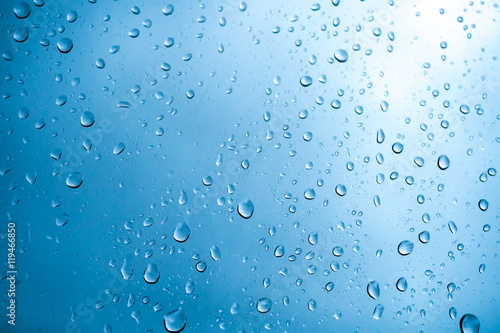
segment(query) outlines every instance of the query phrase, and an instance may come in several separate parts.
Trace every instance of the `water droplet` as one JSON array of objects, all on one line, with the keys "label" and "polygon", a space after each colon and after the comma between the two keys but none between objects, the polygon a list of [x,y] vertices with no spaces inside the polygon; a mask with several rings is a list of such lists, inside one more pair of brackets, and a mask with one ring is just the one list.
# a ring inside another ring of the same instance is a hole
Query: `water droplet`
[{"label": "water droplet", "polygon": [[62,214],[56,217],[56,225],[59,226],[63,226],[67,224],[70,220],[69,215],[65,213]]},{"label": "water droplet", "polygon": [[174,10],[174,6],[170,4],[166,5],[162,10],[163,14],[167,16],[173,14]]},{"label": "water droplet", "polygon": [[309,76],[302,76],[300,79],[300,83],[303,87],[307,87],[311,85],[313,82],[312,78]]},{"label": "water droplet", "polygon": [[376,281],[372,281],[368,283],[367,288],[367,292],[370,297],[374,299],[376,299],[380,296],[380,292],[379,283]]},{"label": "water droplet", "polygon": [[381,319],[384,310],[384,306],[380,304],[378,304],[375,308],[373,314],[373,318],[377,320]]},{"label": "water droplet", "polygon": [[397,142],[393,144],[392,149],[394,153],[399,154],[403,151],[404,147],[402,143]]},{"label": "water droplet", "polygon": [[446,170],[449,167],[450,163],[449,158],[445,155],[440,155],[437,162],[438,167],[442,170]]},{"label": "water droplet", "polygon": [[266,313],[270,311],[272,307],[272,302],[270,299],[266,298],[262,298],[257,301],[257,310],[261,313]]},{"label": "water droplet", "polygon": [[216,246],[212,246],[210,249],[210,253],[213,260],[218,261],[220,261],[222,257],[221,254],[220,249]]},{"label": "water droplet", "polygon": [[84,127],[89,127],[93,125],[95,121],[95,118],[93,113],[89,111],[85,111],[81,116],[81,125]]},{"label": "water droplet", "polygon": [[170,312],[164,316],[164,325],[166,330],[171,333],[175,333],[180,332],[185,328],[187,321],[185,313],[183,309],[179,308],[180,309],[176,310]]},{"label": "water droplet", "polygon": [[469,107],[466,105],[461,105],[459,108],[460,112],[464,114],[468,114],[470,111]]},{"label": "water droplet", "polygon": [[96,62],[96,67],[99,69],[103,69],[105,66],[105,61],[101,58],[99,58]]},{"label": "water droplet", "polygon": [[337,257],[341,257],[342,256],[344,251],[342,247],[338,246],[337,246],[332,249],[332,251],[333,255]]},{"label": "water droplet", "polygon": [[211,186],[213,182],[212,177],[210,176],[205,176],[202,181],[205,186]]},{"label": "water droplet", "polygon": [[277,257],[282,257],[285,253],[285,249],[283,245],[280,245],[275,248],[274,255]]},{"label": "water droplet", "polygon": [[481,199],[478,203],[479,208],[483,211],[486,211],[488,209],[489,205],[488,201],[484,199]]},{"label": "water droplet", "polygon": [[254,205],[252,201],[247,199],[245,199],[238,204],[237,209],[238,212],[240,216],[246,219],[248,219],[253,215],[254,209]]},{"label": "water droplet", "polygon": [[140,35],[140,31],[136,28],[132,29],[129,32],[129,36],[132,38],[136,38]]},{"label": "water droplet", "polygon": [[309,234],[308,238],[308,242],[312,245],[313,245],[317,244],[318,240],[318,233],[313,232]]},{"label": "water droplet", "polygon": [[400,292],[404,292],[407,288],[407,280],[403,277],[402,277],[398,279],[396,283],[396,287]]},{"label": "water droplet", "polygon": [[125,259],[121,268],[121,272],[122,276],[125,280],[127,280],[131,278],[133,274],[133,267],[129,260]]},{"label": "water droplet", "polygon": [[203,272],[206,270],[207,266],[206,262],[204,261],[199,261],[198,263],[197,261],[196,267],[197,271],[202,273]]},{"label": "water droplet", "polygon": [[78,15],[76,11],[72,10],[68,12],[66,17],[67,21],[67,22],[72,23],[76,21],[78,17]]},{"label": "water droplet", "polygon": [[413,242],[406,240],[400,243],[398,247],[398,252],[403,256],[409,255],[413,250],[414,245]]},{"label": "water droplet", "polygon": [[480,322],[478,318],[475,315],[471,314],[466,314],[461,318],[460,323],[460,328],[462,333],[478,333],[480,328]]},{"label": "water droplet", "polygon": [[315,198],[316,194],[314,190],[315,189],[309,188],[304,192],[304,197],[308,200],[313,200]]},{"label": "water droplet", "polygon": [[341,184],[338,184],[335,189],[335,192],[340,196],[345,196],[347,191],[345,186]]},{"label": "water droplet", "polygon": [[421,243],[425,243],[424,244],[429,242],[430,238],[430,233],[428,231],[424,231],[419,234],[419,239]]},{"label": "water droplet", "polygon": [[113,154],[118,155],[122,153],[125,149],[126,148],[124,143],[122,142],[119,143],[115,146],[113,150]]},{"label": "water droplet", "polygon": [[160,277],[160,273],[156,264],[152,263],[149,263],[145,271],[144,272],[144,280],[149,284],[156,284]]},{"label": "water droplet", "polygon": [[81,185],[83,181],[83,177],[81,173],[79,172],[73,172],[67,176],[66,181],[67,186],[71,188],[77,188]]},{"label": "water droplet", "polygon": [[485,269],[485,265],[484,263],[480,265],[479,268],[479,273],[482,273],[480,274],[484,273]]},{"label": "water droplet", "polygon": [[348,52],[343,49],[337,49],[339,50],[335,51],[334,56],[336,60],[342,63],[347,61],[348,59]]},{"label": "water droplet", "polygon": [[174,232],[173,236],[176,241],[181,243],[187,241],[191,233],[191,232],[186,222],[181,222],[179,223],[178,223],[174,231]]},{"label": "water droplet", "polygon": [[16,17],[20,19],[23,19],[29,16],[31,12],[31,9],[28,3],[27,3],[23,1],[19,3],[14,7],[14,12]]},{"label": "water droplet", "polygon": [[64,37],[57,43],[57,47],[60,52],[63,53],[67,53],[71,51],[73,47],[73,41],[70,39],[66,37]]},{"label": "water droplet", "polygon": [[27,40],[29,36],[29,31],[28,27],[24,26],[22,26],[17,28],[16,28],[13,33],[13,37],[16,42],[23,42]]},{"label": "water droplet", "polygon": [[377,132],[377,138],[376,136],[377,143],[381,144],[382,143],[383,143],[385,139],[385,135],[383,130],[381,129],[380,128]]}]

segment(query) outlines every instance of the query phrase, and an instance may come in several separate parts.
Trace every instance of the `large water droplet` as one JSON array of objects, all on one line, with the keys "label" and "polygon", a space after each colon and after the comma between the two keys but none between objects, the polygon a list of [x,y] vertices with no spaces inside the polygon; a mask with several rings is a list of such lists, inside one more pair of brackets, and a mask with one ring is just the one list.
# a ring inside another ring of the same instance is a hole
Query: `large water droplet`
[{"label": "large water droplet", "polygon": [[145,271],[144,272],[144,280],[149,284],[154,284],[158,281],[160,277],[160,273],[156,264],[152,263],[149,263]]},{"label": "large water droplet", "polygon": [[335,189],[335,191],[339,196],[343,196],[347,194],[346,193],[347,191],[345,186],[341,184],[338,184]]},{"label": "large water droplet", "polygon": [[480,324],[479,320],[475,315],[471,314],[466,314],[461,318],[460,323],[460,328],[462,333],[478,333],[480,328]]},{"label": "large water droplet", "polygon": [[254,205],[252,201],[247,199],[245,199],[238,204],[237,209],[238,212],[240,216],[246,219],[248,219],[253,215],[254,209]]},{"label": "large water droplet", "polygon": [[187,241],[191,233],[191,232],[186,222],[181,222],[179,223],[178,223],[174,231],[174,235],[173,236],[176,241],[181,243]]},{"label": "large water droplet", "polygon": [[63,226],[67,224],[70,220],[69,215],[65,213],[62,214],[56,217],[56,225],[59,226]]},{"label": "large water droplet", "polygon": [[336,60],[342,63],[347,61],[348,59],[348,52],[343,49],[337,49],[339,50],[335,51],[334,56]]},{"label": "large water droplet", "polygon": [[66,181],[67,186],[71,188],[77,188],[81,185],[83,181],[83,177],[81,173],[79,172],[73,172],[67,176]]},{"label": "large water droplet", "polygon": [[367,292],[370,297],[374,299],[376,299],[380,296],[380,292],[379,283],[376,281],[372,281],[368,283],[367,288]]},{"label": "large water droplet", "polygon": [[484,199],[481,199],[478,203],[479,208],[483,211],[486,211],[488,209],[489,205],[488,201]]},{"label": "large water droplet", "polygon": [[399,154],[403,151],[404,147],[402,143],[397,142],[393,144],[392,149],[394,153]]},{"label": "large water droplet", "polygon": [[311,85],[313,82],[312,78],[309,76],[302,76],[300,79],[300,83],[303,87],[307,87]]},{"label": "large water droplet", "polygon": [[266,313],[270,311],[272,307],[272,302],[270,299],[266,298],[262,298],[257,301],[257,310],[261,313]]},{"label": "large water droplet", "polygon": [[398,247],[398,252],[403,256],[409,255],[413,250],[414,245],[413,242],[406,240],[400,243]]},{"label": "large water droplet", "polygon": [[222,257],[221,254],[220,249],[216,246],[212,246],[210,249],[210,253],[213,260],[218,261],[220,261]]},{"label": "large water droplet", "polygon": [[442,170],[446,170],[449,167],[450,163],[449,158],[445,155],[440,155],[437,162],[438,167]]},{"label": "large water droplet", "polygon": [[67,53],[71,51],[73,47],[73,41],[70,39],[66,37],[64,37],[57,43],[57,47],[60,52],[63,53]]},{"label": "large water droplet", "polygon": [[119,143],[115,146],[113,150],[113,154],[118,155],[122,153],[125,149],[126,148],[124,143],[122,142]]},{"label": "large water droplet", "polygon": [[93,125],[95,121],[95,118],[93,113],[89,111],[85,111],[81,116],[81,125],[84,127],[89,127]]},{"label": "large water droplet", "polygon": [[31,12],[31,9],[28,3],[27,3],[23,1],[19,3],[14,7],[14,12],[17,18],[22,19],[23,19],[29,16]]},{"label": "large water droplet", "polygon": [[377,320],[381,319],[384,310],[384,306],[382,304],[378,304],[375,308],[373,314],[373,318]]},{"label": "large water droplet", "polygon": [[402,277],[397,280],[396,285],[397,289],[401,292],[404,292],[407,288],[407,280],[403,277]]},{"label": "large water droplet", "polygon": [[16,42],[23,42],[27,40],[29,36],[29,31],[28,27],[24,26],[23,26],[15,29],[13,33],[13,37]]},{"label": "large water droplet", "polygon": [[174,10],[174,6],[170,4],[166,5],[162,10],[163,14],[167,16],[173,14]]},{"label": "large water droplet", "polygon": [[315,189],[310,188],[308,190],[307,188],[305,192],[304,193],[304,197],[308,200],[313,200],[315,198],[316,194],[314,190]]},{"label": "large water droplet", "polygon": [[428,231],[424,231],[419,234],[419,239],[421,243],[425,243],[424,244],[429,242],[430,240],[430,233]]},{"label": "large water droplet", "polygon": [[170,312],[164,316],[164,324],[165,328],[168,332],[173,333],[181,332],[185,327],[187,322],[185,313],[183,309],[179,308],[180,309],[176,310]]}]

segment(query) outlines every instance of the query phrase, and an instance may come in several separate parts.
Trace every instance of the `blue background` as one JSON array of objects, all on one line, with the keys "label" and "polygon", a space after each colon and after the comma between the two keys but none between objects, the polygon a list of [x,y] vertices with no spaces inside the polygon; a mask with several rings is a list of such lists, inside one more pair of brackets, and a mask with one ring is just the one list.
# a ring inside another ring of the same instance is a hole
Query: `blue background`
[{"label": "blue background", "polygon": [[[1,2],[0,157],[2,279],[2,332],[100,332],[110,326],[113,332],[164,332],[163,315],[181,308],[186,317],[185,332],[304,332],[460,332],[459,319],[468,312],[479,317],[482,333],[499,331],[499,177],[491,170],[486,182],[479,179],[490,168],[500,169],[498,42],[500,13],[495,2],[442,1],[388,2],[361,1],[319,2],[287,1],[176,1],[171,16],[161,12],[170,2],[90,1],[28,1],[31,15],[21,20],[13,13],[20,1]],[[17,223],[17,326],[6,326],[7,222]],[[149,263],[157,264],[161,276],[157,284],[147,284],[142,276]],[[250,219],[239,217],[236,206],[248,198],[256,208]],[[173,239],[174,228],[184,221],[192,233],[185,243]],[[76,171],[83,175],[83,184],[76,189],[66,186],[66,177]],[[402,240],[412,240],[415,249],[406,257],[396,251]],[[74,41],[70,53],[60,53],[56,45],[64,36]],[[255,303],[263,297],[274,302],[269,313],[259,313]],[[369,281],[378,281],[381,295],[375,300],[366,293]],[[94,125],[84,128],[79,121],[86,110],[96,116]],[[17,42],[13,35],[24,26],[30,31],[27,41]],[[450,160],[450,168],[440,171],[436,160],[444,153]],[[125,260],[134,270],[127,281],[120,272]],[[400,276],[409,282],[405,293],[395,289]],[[346,63],[333,58],[339,48],[348,52]],[[373,311],[379,303],[385,308],[381,319],[373,319]],[[218,246],[222,259],[212,260],[209,249]],[[417,235],[428,230],[431,240],[423,245]],[[314,82],[306,88],[299,83],[302,76],[310,76]],[[405,145],[401,155],[391,151],[397,141]],[[479,199],[486,199],[490,205],[485,212],[478,208]],[[62,213],[70,217],[63,227],[55,223]],[[303,197],[307,188],[316,190],[313,201]],[[342,198],[334,191],[342,183],[348,191]],[[286,248],[283,258],[273,254],[279,244]],[[344,248],[341,258],[331,254],[335,245]],[[375,140],[379,128],[386,133],[383,144]],[[307,242],[310,233],[319,234],[315,246]],[[200,259],[208,265],[203,273],[195,269]],[[117,156],[112,150],[122,142],[126,149]],[[77,11],[78,19],[68,22],[69,11]],[[137,39],[128,36],[132,28],[141,31]],[[63,152],[59,161],[50,156],[55,150]],[[457,233],[450,232],[448,221],[455,221]],[[201,180],[212,176],[213,184],[206,187]],[[61,107],[55,101],[62,95],[68,99]],[[172,47],[163,45],[167,37],[175,39]],[[463,115],[459,106],[467,105],[471,112]],[[413,161],[417,156],[425,161],[421,168]],[[195,284],[194,292],[186,293],[187,283]],[[307,308],[310,300],[317,302],[314,312]],[[333,99],[342,102],[339,109],[331,107]],[[313,133],[310,142],[302,139],[305,132]],[[453,320],[448,313],[452,306],[458,313]],[[302,109],[309,111],[305,120],[298,116]],[[83,147],[86,140],[93,142],[89,152]],[[334,282],[333,291],[325,291],[327,282]],[[142,223],[150,218],[155,222],[149,228]],[[338,272],[330,269],[331,262],[338,262]],[[113,55],[109,49],[117,44],[121,48]],[[380,185],[376,180],[378,173],[386,178]],[[40,129],[35,125],[43,118],[46,125]],[[450,294],[447,287],[451,282],[457,286]],[[262,285],[266,277],[272,282],[267,288]],[[105,68],[95,66],[103,58]]]}]

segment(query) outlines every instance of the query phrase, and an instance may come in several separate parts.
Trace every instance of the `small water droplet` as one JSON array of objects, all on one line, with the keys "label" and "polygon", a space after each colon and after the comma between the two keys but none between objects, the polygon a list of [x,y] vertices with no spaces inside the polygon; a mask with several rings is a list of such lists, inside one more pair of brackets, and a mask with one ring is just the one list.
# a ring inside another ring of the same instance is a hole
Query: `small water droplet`
[{"label": "small water droplet", "polygon": [[272,307],[272,302],[270,299],[266,298],[262,298],[257,301],[257,310],[261,313],[266,313],[270,311]]},{"label": "small water droplet", "polygon": [[180,332],[185,328],[187,321],[185,313],[183,309],[179,308],[180,309],[176,310],[170,312],[164,316],[164,325],[166,330],[171,333],[175,333]]}]

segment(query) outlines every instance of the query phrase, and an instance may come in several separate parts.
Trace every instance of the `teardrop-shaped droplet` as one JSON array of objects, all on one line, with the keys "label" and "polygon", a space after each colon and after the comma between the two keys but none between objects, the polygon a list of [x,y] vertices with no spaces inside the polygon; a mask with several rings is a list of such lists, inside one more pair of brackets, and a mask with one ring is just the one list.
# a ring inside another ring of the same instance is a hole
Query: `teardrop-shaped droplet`
[{"label": "teardrop-shaped droplet", "polygon": [[285,253],[285,249],[283,245],[280,245],[275,248],[274,255],[277,257],[282,257]]},{"label": "teardrop-shaped droplet", "polygon": [[380,130],[377,130],[377,134],[376,139],[378,141],[376,142],[380,144],[384,142],[385,138],[385,134],[383,130],[382,129],[378,129]]},{"label": "teardrop-shaped droplet", "polygon": [[67,186],[71,188],[77,188],[81,185],[83,181],[83,177],[81,173],[79,172],[73,172],[67,176],[66,181]]},{"label": "teardrop-shaped droplet", "polygon": [[122,266],[121,271],[122,277],[126,280],[130,279],[132,277],[133,273],[133,267],[130,261],[130,260],[125,259]]},{"label": "teardrop-shaped droplet", "polygon": [[266,313],[270,311],[272,307],[272,302],[270,299],[266,298],[262,298],[257,301],[257,310],[261,313]]},{"label": "teardrop-shaped droplet", "polygon": [[238,212],[240,216],[246,219],[248,219],[253,215],[254,209],[254,205],[252,201],[247,199],[245,199],[238,204],[237,209]]},{"label": "teardrop-shaped droplet", "polygon": [[156,284],[160,277],[160,273],[156,264],[152,263],[149,263],[145,271],[144,272],[144,280],[149,284]]},{"label": "teardrop-shaped droplet", "polygon": [[403,256],[409,255],[413,250],[414,245],[413,242],[406,240],[400,243],[398,247],[398,252]]},{"label": "teardrop-shaped droplet", "polygon": [[166,330],[171,333],[175,333],[180,332],[185,328],[187,321],[185,313],[183,309],[179,308],[180,309],[176,310],[170,312],[164,316],[164,325]]},{"label": "teardrop-shaped droplet", "polygon": [[122,142],[119,143],[115,146],[113,150],[113,154],[118,155],[122,153],[125,149],[125,144]]},{"label": "teardrop-shaped droplet", "polygon": [[174,231],[174,232],[173,236],[176,241],[181,243],[187,241],[191,233],[191,232],[186,222],[181,222],[179,223],[178,223]]},{"label": "teardrop-shaped droplet", "polygon": [[480,322],[478,318],[475,315],[471,314],[466,314],[461,318],[460,323],[460,328],[462,333],[478,333],[480,328]]},{"label": "teardrop-shaped droplet", "polygon": [[313,200],[315,198],[316,194],[314,190],[315,189],[310,188],[308,189],[304,192],[304,197],[308,200]]},{"label": "teardrop-shaped droplet", "polygon": [[64,213],[59,215],[56,218],[56,225],[59,226],[63,226],[67,224],[70,220],[70,218],[68,214]]},{"label": "teardrop-shaped droplet", "polygon": [[430,240],[430,233],[428,231],[424,231],[419,234],[419,239],[421,243],[425,243],[424,244],[429,242]]},{"label": "teardrop-shaped droplet", "polygon": [[445,155],[440,155],[437,162],[438,167],[442,170],[446,170],[450,165],[450,163],[449,158]]},{"label": "teardrop-shaped droplet", "polygon": [[404,292],[407,288],[407,280],[403,277],[402,277],[397,280],[396,285],[397,289],[401,292]]},{"label": "teardrop-shaped droplet", "polygon": [[380,292],[379,283],[376,281],[372,281],[368,283],[367,288],[367,292],[370,297],[374,299],[376,299],[380,296]]},{"label": "teardrop-shaped droplet", "polygon": [[57,43],[57,47],[60,52],[63,53],[67,53],[71,51],[73,47],[73,41],[70,39],[66,37],[64,37]]},{"label": "teardrop-shaped droplet", "polygon": [[313,232],[309,234],[308,238],[308,242],[312,245],[313,245],[317,244],[318,240],[318,233],[314,232]]}]

